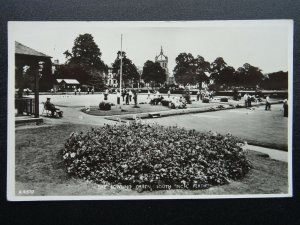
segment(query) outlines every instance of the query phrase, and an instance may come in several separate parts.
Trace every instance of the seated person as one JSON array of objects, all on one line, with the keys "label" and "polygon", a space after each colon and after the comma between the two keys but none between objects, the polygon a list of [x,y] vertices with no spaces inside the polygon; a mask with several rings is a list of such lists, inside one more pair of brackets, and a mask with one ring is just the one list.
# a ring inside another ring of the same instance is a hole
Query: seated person
[{"label": "seated person", "polygon": [[59,109],[55,107],[55,105],[50,102],[50,98],[47,98],[47,101],[45,103],[45,108],[46,110],[50,110],[51,112],[51,116],[54,117],[55,115],[55,114],[59,116],[57,117],[61,117],[63,116],[63,112]]}]

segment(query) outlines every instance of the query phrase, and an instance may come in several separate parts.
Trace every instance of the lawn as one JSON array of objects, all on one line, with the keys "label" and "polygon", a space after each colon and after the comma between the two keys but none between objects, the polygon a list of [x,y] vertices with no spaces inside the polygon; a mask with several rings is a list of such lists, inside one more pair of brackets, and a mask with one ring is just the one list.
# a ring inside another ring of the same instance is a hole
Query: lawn
[{"label": "lawn", "polygon": [[77,179],[68,177],[60,153],[65,141],[73,131],[84,131],[91,128],[86,125],[58,125],[56,126],[46,127],[42,126],[38,128],[26,129],[17,129],[16,134],[15,164],[16,196],[22,190],[34,190],[34,195],[41,196],[48,195],[144,195],[176,194],[180,195],[185,194],[191,195],[216,194],[265,194],[288,193],[288,172],[287,163],[273,160],[262,157],[260,153],[250,151],[248,156],[253,165],[253,169],[242,180],[231,182],[229,185],[217,186],[204,190],[162,190],[150,192],[145,191],[141,193],[125,188],[106,188],[92,183]]}]

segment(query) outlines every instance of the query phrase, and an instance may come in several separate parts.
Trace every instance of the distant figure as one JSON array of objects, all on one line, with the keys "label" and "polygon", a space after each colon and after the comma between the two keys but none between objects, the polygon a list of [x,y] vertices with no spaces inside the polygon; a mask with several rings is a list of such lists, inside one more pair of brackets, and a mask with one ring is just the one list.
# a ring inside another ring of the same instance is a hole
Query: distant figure
[{"label": "distant figure", "polygon": [[129,94],[129,102],[133,101],[132,100],[133,93],[130,89]]},{"label": "distant figure", "polygon": [[94,94],[94,88],[92,88],[91,91],[92,94]]},{"label": "distant figure", "polygon": [[107,88],[104,93],[104,100],[108,100],[108,98],[109,90]]},{"label": "distant figure", "polygon": [[197,94],[197,101],[201,100],[200,99],[200,91],[198,89]]},{"label": "distant figure", "polygon": [[77,89],[75,87],[74,92],[76,96],[77,94]]},{"label": "distant figure", "polygon": [[266,97],[266,101],[265,110],[270,110],[271,107],[269,95]]},{"label": "distant figure", "polygon": [[90,91],[88,87],[87,89],[87,93],[88,95]]},{"label": "distant figure", "polygon": [[252,107],[252,103],[251,105],[252,100],[252,96],[250,95],[248,95],[247,103],[248,107]]},{"label": "distant figure", "polygon": [[133,92],[133,96],[134,104],[137,105],[137,94],[138,90],[136,90]]},{"label": "distant figure", "polygon": [[243,98],[244,98],[245,107],[247,108],[248,106],[248,94],[246,93]]},{"label": "distant figure", "polygon": [[150,93],[151,95],[150,90],[148,90],[148,94],[147,99],[151,98],[150,97]]},{"label": "distant figure", "polygon": [[123,103],[125,100],[124,101],[126,94],[126,89],[123,89],[121,94],[122,96]]},{"label": "distant figure", "polygon": [[170,98],[171,91],[169,89],[168,91],[167,95],[168,93],[168,98]]},{"label": "distant figure", "polygon": [[51,112],[51,116],[54,117],[55,115],[56,113],[58,117],[62,117],[63,116],[63,112],[59,109],[55,107],[55,105],[50,102],[50,98],[47,98],[47,101],[45,103],[45,108],[46,110],[50,110]]},{"label": "distant figure", "polygon": [[78,93],[80,96],[81,92],[81,88],[78,88]]},{"label": "distant figure", "polygon": [[121,94],[117,89],[117,94],[116,92],[117,98],[117,104],[120,105],[120,102]]},{"label": "distant figure", "polygon": [[283,105],[284,113],[284,117],[288,117],[288,101],[289,100],[285,99]]},{"label": "distant figure", "polygon": [[125,101],[126,99],[126,105],[129,105],[129,92],[126,92],[126,96]]}]

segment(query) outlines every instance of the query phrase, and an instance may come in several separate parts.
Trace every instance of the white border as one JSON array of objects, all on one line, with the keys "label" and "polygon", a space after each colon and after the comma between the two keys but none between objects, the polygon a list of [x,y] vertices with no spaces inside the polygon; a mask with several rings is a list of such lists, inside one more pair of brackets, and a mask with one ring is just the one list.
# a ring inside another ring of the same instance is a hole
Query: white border
[{"label": "white border", "polygon": [[[7,129],[7,200],[12,201],[46,201],[77,200],[126,200],[155,199],[214,199],[257,198],[274,198],[293,197],[292,162],[293,120],[293,34],[294,25],[293,20],[241,20],[231,21],[223,20],[221,21],[143,21],[131,22],[127,21],[117,22],[112,21],[98,22],[76,22],[66,21],[62,22],[56,21],[47,22],[33,21],[28,22],[18,21],[8,22],[8,90]],[[85,196],[16,196],[15,193],[15,120],[14,108],[15,64],[15,58],[14,54],[15,50],[15,40],[12,27],[14,23],[68,23],[71,25],[75,25],[79,23],[84,23],[88,26],[97,23],[98,26],[105,27],[115,27],[119,26],[130,27],[210,27],[229,27],[240,26],[244,24],[251,25],[258,27],[263,26],[281,23],[286,24],[289,29],[288,52],[289,89],[289,105],[288,130],[288,194],[252,194],[222,195],[145,195],[141,196],[137,195],[123,196],[97,196],[93,195]]]}]

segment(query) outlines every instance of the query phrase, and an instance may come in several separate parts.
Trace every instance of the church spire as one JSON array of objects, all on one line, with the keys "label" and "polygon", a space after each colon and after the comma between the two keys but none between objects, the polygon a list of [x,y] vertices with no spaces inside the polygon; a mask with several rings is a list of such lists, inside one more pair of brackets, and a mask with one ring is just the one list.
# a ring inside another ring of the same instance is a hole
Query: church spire
[{"label": "church spire", "polygon": [[163,49],[161,45],[161,50],[160,55],[163,55]]}]

